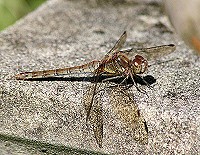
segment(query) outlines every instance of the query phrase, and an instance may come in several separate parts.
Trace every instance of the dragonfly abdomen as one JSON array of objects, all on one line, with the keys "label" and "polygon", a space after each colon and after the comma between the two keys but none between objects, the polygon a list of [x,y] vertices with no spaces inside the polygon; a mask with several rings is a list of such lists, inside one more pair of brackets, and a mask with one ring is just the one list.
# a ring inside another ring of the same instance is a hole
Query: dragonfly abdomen
[{"label": "dragonfly abdomen", "polygon": [[23,80],[34,79],[41,78],[56,77],[61,76],[70,75],[78,73],[84,73],[82,74],[88,73],[92,73],[94,72],[96,68],[98,68],[100,61],[98,61],[94,60],[86,64],[79,66],[64,68],[60,69],[48,70],[39,71],[27,72],[20,73],[14,76],[18,80]]}]

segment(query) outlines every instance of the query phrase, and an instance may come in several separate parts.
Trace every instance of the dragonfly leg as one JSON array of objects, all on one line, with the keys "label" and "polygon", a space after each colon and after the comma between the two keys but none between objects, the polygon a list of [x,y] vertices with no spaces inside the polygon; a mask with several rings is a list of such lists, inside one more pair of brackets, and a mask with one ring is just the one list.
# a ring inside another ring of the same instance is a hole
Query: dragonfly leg
[{"label": "dragonfly leg", "polygon": [[[140,92],[147,95],[148,97],[148,95],[145,90],[142,89],[138,87],[137,82],[135,82],[135,81],[132,74],[130,74],[131,78],[133,82],[133,84],[139,92]],[[141,79],[143,79],[145,83],[147,83],[143,78]]]},{"label": "dragonfly leg", "polygon": [[142,80],[148,88],[153,89],[153,88],[143,77],[141,78]]},{"label": "dragonfly leg", "polygon": [[[121,81],[123,82],[114,82],[115,84],[105,87],[108,88],[114,88],[118,87],[122,85],[124,86],[124,84],[123,84],[128,77],[126,77]],[[121,75],[120,76],[116,76],[107,78],[101,81],[101,84],[108,81],[112,82],[110,81],[115,80],[125,77]],[[96,92],[97,95],[100,91],[105,90],[103,89],[102,89]]]},{"label": "dragonfly leg", "polygon": [[102,82],[105,82],[113,80],[124,77],[122,76],[113,76],[115,77],[110,77],[102,80]]}]

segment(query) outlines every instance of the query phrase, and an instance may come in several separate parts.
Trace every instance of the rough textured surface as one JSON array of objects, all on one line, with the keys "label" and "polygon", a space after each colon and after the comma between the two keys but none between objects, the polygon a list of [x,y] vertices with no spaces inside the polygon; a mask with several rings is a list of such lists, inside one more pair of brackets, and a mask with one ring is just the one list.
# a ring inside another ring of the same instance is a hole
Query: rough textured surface
[{"label": "rough textured surface", "polygon": [[[199,102],[200,96],[199,86],[200,76],[200,63],[199,58],[192,53],[172,32],[167,19],[163,14],[161,8],[160,3],[142,1],[137,3],[122,1],[118,1],[118,3],[104,3],[100,1],[89,1],[51,0],[34,12],[0,34],[0,120],[0,134],[5,135],[10,135],[27,139],[36,140],[58,145],[64,145],[68,147],[118,154],[198,154],[200,146],[200,116]],[[17,81],[11,77],[17,73],[24,71],[58,68],[69,66],[79,65],[92,60],[101,58],[113,45],[124,30],[127,30],[128,34],[127,46],[144,47],[173,43],[177,45],[176,51],[168,56],[161,58],[164,63],[154,63],[149,69],[148,73],[158,79],[152,90],[144,87],[149,96],[140,93],[133,89],[135,99],[143,116],[146,120],[149,131],[149,141],[147,145],[142,145],[132,139],[117,125],[113,119],[109,103],[105,101],[103,105],[104,119],[104,132],[103,147],[101,150],[96,143],[91,129],[85,122],[85,112],[81,101],[83,92],[82,88],[83,82],[53,81]]]}]

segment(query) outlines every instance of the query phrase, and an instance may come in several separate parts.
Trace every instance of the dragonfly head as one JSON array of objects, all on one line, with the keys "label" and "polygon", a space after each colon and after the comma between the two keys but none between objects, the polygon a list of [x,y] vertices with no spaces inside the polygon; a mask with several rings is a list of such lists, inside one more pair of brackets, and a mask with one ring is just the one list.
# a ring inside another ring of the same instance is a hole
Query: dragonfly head
[{"label": "dragonfly head", "polygon": [[132,61],[132,68],[135,74],[141,74],[145,72],[147,70],[148,64],[147,60],[143,57],[139,55],[136,55],[134,59]]}]

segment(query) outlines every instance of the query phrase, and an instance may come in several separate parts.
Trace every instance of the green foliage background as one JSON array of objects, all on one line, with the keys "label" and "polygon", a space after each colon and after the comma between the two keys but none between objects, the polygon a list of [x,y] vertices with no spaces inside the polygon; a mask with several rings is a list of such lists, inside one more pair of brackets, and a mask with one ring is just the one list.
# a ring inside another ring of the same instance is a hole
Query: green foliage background
[{"label": "green foliage background", "polygon": [[0,31],[4,29],[8,26],[12,24],[20,18],[24,16],[28,13],[32,11],[44,2],[47,0],[0,0]]}]

